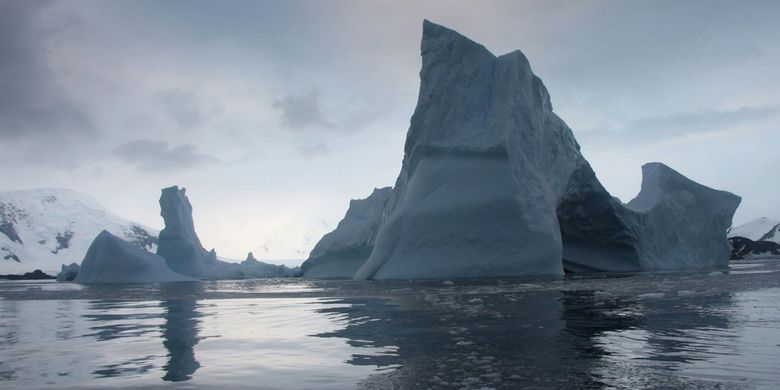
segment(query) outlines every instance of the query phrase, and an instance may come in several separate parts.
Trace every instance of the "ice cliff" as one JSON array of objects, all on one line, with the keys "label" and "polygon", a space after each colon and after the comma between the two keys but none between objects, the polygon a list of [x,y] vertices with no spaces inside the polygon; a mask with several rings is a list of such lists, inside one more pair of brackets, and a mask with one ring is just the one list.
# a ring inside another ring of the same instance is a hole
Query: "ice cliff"
[{"label": "ice cliff", "polygon": [[168,268],[165,261],[162,257],[155,255],[119,238],[104,230],[94,239],[88,250],[74,281],[78,283],[132,283],[194,281],[195,279],[175,272]]},{"label": "ice cliff", "polygon": [[375,189],[368,198],[360,200],[351,200],[346,214],[333,231],[324,235],[311,252],[309,258],[302,264],[301,269],[304,277],[311,278],[352,278],[371,253],[384,207],[392,191],[391,186],[379,189]]},{"label": "ice cliff", "polygon": [[[701,186],[659,162],[643,166],[643,188],[637,197],[625,206],[606,191],[583,156],[570,128],[553,111],[548,92],[520,50],[496,57],[483,46],[443,26],[426,21],[423,25],[421,81],[417,106],[411,118],[400,175],[382,211],[378,227],[362,230],[349,238],[350,230],[337,228],[309,260],[310,275],[346,274],[343,264],[361,262],[337,255],[338,242],[366,242],[365,237],[372,237],[371,253],[354,275],[358,279],[443,278],[530,275],[560,275],[567,271],[632,271],[726,266],[730,254],[725,232],[741,199],[735,195]],[[317,267],[315,259],[331,253],[335,257]],[[343,223],[348,227],[352,223],[345,217]]]},{"label": "ice cliff", "polygon": [[207,263],[216,260],[202,245],[195,231],[192,216],[192,207],[186,195],[186,189],[174,186],[163,189],[160,198],[161,215],[165,224],[165,228],[159,232],[157,254],[165,259],[171,269],[182,274],[197,278],[201,277],[207,270]]}]

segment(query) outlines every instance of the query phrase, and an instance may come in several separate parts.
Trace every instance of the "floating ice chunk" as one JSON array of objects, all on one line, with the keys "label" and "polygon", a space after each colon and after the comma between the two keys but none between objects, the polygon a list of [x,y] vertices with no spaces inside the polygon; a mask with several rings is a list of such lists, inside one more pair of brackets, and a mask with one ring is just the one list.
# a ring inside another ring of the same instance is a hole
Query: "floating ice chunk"
[{"label": "floating ice chunk", "polygon": [[640,299],[659,299],[664,298],[665,294],[660,292],[656,292],[658,293],[647,293],[638,295],[639,300]]},{"label": "floating ice chunk", "polygon": [[171,271],[166,264],[165,259],[142,249],[119,238],[104,230],[94,240],[88,250],[74,281],[78,283],[132,283],[193,281],[196,279]]}]

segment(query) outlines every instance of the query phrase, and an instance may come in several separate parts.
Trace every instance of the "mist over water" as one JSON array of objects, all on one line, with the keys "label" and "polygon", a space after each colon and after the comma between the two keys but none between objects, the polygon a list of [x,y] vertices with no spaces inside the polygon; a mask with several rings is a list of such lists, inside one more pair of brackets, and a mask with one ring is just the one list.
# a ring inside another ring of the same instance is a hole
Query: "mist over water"
[{"label": "mist over water", "polygon": [[676,273],[578,276],[561,279],[515,279],[363,282],[284,279],[184,283],[88,286],[48,282],[0,282],[0,388],[72,388],[195,387],[291,389],[400,388],[716,388],[774,388],[780,379],[780,260],[735,262],[727,273]]}]

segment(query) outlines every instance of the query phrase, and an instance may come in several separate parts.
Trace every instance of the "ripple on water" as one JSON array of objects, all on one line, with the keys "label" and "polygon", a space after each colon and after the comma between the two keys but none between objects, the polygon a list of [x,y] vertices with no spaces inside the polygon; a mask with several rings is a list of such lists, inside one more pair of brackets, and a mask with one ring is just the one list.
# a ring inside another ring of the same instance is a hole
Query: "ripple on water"
[{"label": "ripple on water", "polygon": [[401,281],[397,282],[311,281],[292,279],[227,281],[162,285],[86,286],[45,282],[0,283],[0,387],[135,387],[187,385],[228,388],[259,387],[273,389],[308,388],[342,389],[356,386],[364,388],[631,388],[773,388],[780,380],[780,306],[780,284],[777,262],[739,262],[731,271],[710,277],[707,272],[622,275],[593,275],[554,280]]}]

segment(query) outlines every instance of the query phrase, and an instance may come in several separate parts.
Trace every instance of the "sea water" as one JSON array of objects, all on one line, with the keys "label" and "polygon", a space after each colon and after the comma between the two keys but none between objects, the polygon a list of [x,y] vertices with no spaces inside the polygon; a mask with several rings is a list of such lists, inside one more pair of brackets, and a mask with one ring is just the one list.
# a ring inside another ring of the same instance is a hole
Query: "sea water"
[{"label": "sea water", "polygon": [[780,385],[780,260],[740,261],[721,272],[655,273],[571,276],[563,278],[403,281],[315,281],[296,279],[274,279],[163,284],[90,285],[50,282],[0,282],[0,388],[201,388],[318,389],[430,389],[605,388],[638,389],[674,388],[775,389]]}]

